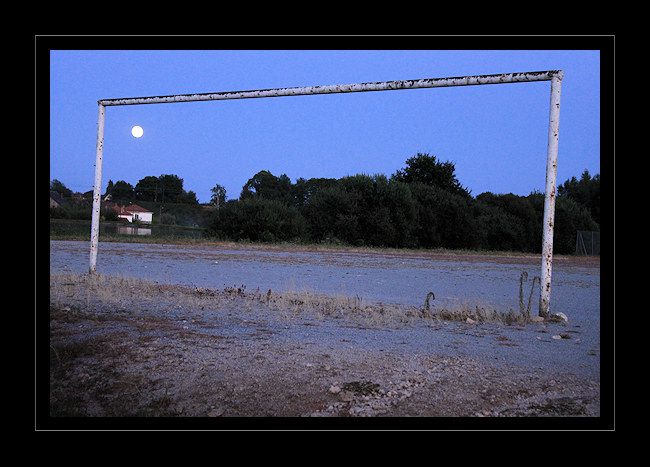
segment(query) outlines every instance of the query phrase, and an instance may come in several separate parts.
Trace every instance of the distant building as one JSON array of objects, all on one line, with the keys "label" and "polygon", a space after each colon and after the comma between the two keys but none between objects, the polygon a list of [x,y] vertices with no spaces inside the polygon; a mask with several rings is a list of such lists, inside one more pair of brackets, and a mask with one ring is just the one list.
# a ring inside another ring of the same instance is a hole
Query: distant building
[{"label": "distant building", "polygon": [[136,204],[132,204],[128,206],[122,206],[112,203],[106,203],[106,208],[113,209],[117,214],[119,219],[124,219],[129,222],[139,221],[139,222],[152,224],[152,220],[153,212],[146,209]]},{"label": "distant building", "polygon": [[61,207],[64,203],[63,197],[57,192],[55,191],[50,191],[50,208],[56,208]]}]

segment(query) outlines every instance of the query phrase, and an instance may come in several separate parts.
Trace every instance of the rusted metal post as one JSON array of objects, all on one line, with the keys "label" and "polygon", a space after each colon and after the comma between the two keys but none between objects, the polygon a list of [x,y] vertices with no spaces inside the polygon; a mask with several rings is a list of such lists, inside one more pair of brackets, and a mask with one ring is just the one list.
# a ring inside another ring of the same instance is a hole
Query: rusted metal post
[{"label": "rusted metal post", "polygon": [[105,109],[104,105],[100,103],[98,113],[98,122],[97,139],[96,154],[95,175],[93,195],[93,205],[91,227],[91,237],[90,260],[89,273],[92,274],[96,272],[97,255],[98,251],[99,227],[101,200],[102,164],[103,153],[104,135]]},{"label": "rusted metal post", "polygon": [[552,249],[557,165],[561,81],[564,75],[561,70],[541,71],[455,77],[334,85],[280,88],[257,90],[186,94],[108,99],[99,100],[99,116],[96,166],[91,237],[90,272],[94,272],[96,268],[97,248],[99,232],[99,219],[104,121],[104,106],[115,106],[188,102],[205,101],[293,96],[378,91],[500,84],[545,81],[551,81],[551,103],[548,139],[546,182],[546,193],[544,207],[541,288],[539,312],[541,316],[548,316],[551,288]]},{"label": "rusted metal post", "polygon": [[548,317],[550,312],[551,279],[552,275],[554,219],[555,205],[559,130],[561,84],[564,73],[560,72],[551,77],[550,105],[546,173],[546,185],[543,220],[542,270],[541,275],[541,293],[539,309],[539,316]]}]

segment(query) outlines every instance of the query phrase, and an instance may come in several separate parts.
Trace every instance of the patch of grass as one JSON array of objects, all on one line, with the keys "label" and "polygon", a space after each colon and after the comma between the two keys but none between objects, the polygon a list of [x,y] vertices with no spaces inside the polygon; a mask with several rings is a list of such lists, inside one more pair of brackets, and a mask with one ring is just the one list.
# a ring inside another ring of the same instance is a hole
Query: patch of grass
[{"label": "patch of grass", "polygon": [[492,309],[476,305],[473,307],[465,306],[455,309],[438,309],[431,312],[427,312],[427,315],[434,319],[445,321],[456,321],[467,322],[468,319],[477,323],[502,323],[507,325],[518,324],[524,324],[530,322],[530,317],[525,314],[518,313],[512,310],[502,312]]},{"label": "patch of grass", "polygon": [[520,314],[530,317],[530,313],[532,302],[532,298],[536,282],[539,286],[541,284],[541,280],[539,276],[535,276],[532,281],[528,302],[526,308],[524,305],[524,282],[526,282],[528,278],[528,273],[523,270],[520,276],[519,299],[519,304]]},{"label": "patch of grass", "polygon": [[67,363],[72,360],[88,356],[93,356],[100,352],[96,342],[85,340],[84,341],[65,343],[54,345],[50,345],[50,347],[59,362],[63,363]]},{"label": "patch of grass", "polygon": [[[434,297],[432,292],[427,293],[423,308],[377,302],[366,302],[361,296],[327,295],[307,290],[297,291],[275,292],[270,289],[248,291],[245,285],[215,289],[163,284],[127,277],[104,276],[100,274],[88,275],[51,275],[50,284],[51,305],[59,310],[67,304],[73,304],[69,312],[76,316],[99,321],[109,315],[111,320],[120,316],[132,318],[138,307],[142,307],[151,302],[177,307],[206,310],[218,310],[236,304],[247,312],[263,307],[275,312],[284,318],[291,319],[307,314],[319,319],[327,317],[354,319],[370,327],[388,326],[416,321],[436,322],[441,321],[473,321],[479,323],[525,324],[531,321],[529,310],[517,313],[513,310],[501,312],[486,306],[464,305],[451,309],[434,307],[431,302]],[[95,303],[110,305],[111,310],[109,314],[92,311]]]}]

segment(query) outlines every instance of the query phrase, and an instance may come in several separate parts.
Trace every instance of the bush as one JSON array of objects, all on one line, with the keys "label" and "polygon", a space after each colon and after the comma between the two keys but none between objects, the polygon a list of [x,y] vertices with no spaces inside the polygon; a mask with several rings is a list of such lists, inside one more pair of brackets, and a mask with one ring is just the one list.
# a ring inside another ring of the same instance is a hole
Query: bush
[{"label": "bush", "polygon": [[477,196],[475,206],[475,215],[481,235],[480,245],[484,249],[534,252],[540,249],[541,241],[541,219],[536,211],[534,204],[529,197],[524,197],[511,194],[496,195],[488,192]]},{"label": "bush", "polygon": [[416,236],[418,245],[427,248],[473,248],[478,246],[478,238],[475,220],[472,214],[472,199],[440,188],[436,186],[425,185],[420,183],[414,183],[409,185],[417,205],[417,217]]},{"label": "bush", "polygon": [[207,231],[208,235],[222,239],[270,242],[277,241],[293,241],[302,239],[306,236],[307,226],[305,220],[297,210],[278,201],[268,200],[261,198],[250,198],[240,201],[228,201],[221,209],[214,211]]},{"label": "bush", "polygon": [[403,247],[416,246],[413,234],[416,217],[416,206],[407,184],[387,179],[384,175],[369,176],[364,174],[340,179],[338,184],[323,189],[311,195],[302,211],[308,223],[310,240],[320,242],[334,238],[345,243],[360,246],[364,245],[384,247]]},{"label": "bush", "polygon": [[576,244],[576,235],[578,230],[595,231],[599,230],[599,226],[592,218],[588,209],[581,206],[570,198],[560,198],[558,197],[556,201],[554,241],[554,251],[561,254],[571,254],[575,252]]},{"label": "bush", "polygon": [[[554,253],[561,254],[571,254],[575,252],[576,235],[578,230],[599,230],[599,226],[592,218],[588,210],[569,198],[558,197],[556,200],[554,229],[553,248]],[[540,254],[542,242],[542,230],[544,199],[544,195],[540,193],[534,193],[528,196],[535,208],[537,217],[539,221],[538,237],[537,249],[534,251]]]},{"label": "bush", "polygon": [[478,202],[475,206],[476,220],[478,239],[478,244],[481,249],[488,250],[515,251],[527,251],[527,238],[526,233],[519,219],[515,216],[510,214],[500,207],[492,206],[486,203]]},{"label": "bush", "polygon": [[162,213],[159,217],[159,222],[160,224],[169,225],[176,225],[176,218],[173,214],[167,213]]},{"label": "bush", "polygon": [[341,187],[333,187],[324,189],[312,195],[307,205],[303,208],[302,212],[308,224],[308,236],[310,240],[317,242],[325,242],[335,238],[340,242],[351,244],[358,244],[362,239],[358,224],[356,203]]},{"label": "bush", "polygon": [[[62,207],[50,208],[50,218],[53,219],[88,220],[92,220],[92,205],[88,203],[82,203],[78,204],[69,205]],[[107,221],[114,221],[118,220],[117,213],[110,209],[102,208],[100,210],[100,219]]]},{"label": "bush", "polygon": [[118,221],[119,219],[118,214],[113,209],[109,209],[101,208],[100,211],[100,216],[102,220],[107,221]]}]

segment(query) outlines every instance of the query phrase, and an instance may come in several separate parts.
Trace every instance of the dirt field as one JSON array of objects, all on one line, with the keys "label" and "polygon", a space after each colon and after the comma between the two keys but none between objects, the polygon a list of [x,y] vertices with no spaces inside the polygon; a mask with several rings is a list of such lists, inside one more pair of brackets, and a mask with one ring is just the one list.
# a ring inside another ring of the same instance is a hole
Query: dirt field
[{"label": "dirt field", "polygon": [[[550,352],[548,346],[570,345],[580,349],[579,329],[554,323],[522,324],[448,322],[414,307],[369,303],[354,298],[229,288],[214,289],[154,283],[135,279],[55,273],[50,280],[50,416],[175,416],[208,417],[252,416],[330,417],[385,416],[492,416],[599,416],[600,379],[592,373],[517,363],[531,341],[539,352]],[[584,349],[584,359],[599,358],[593,349]]]}]

